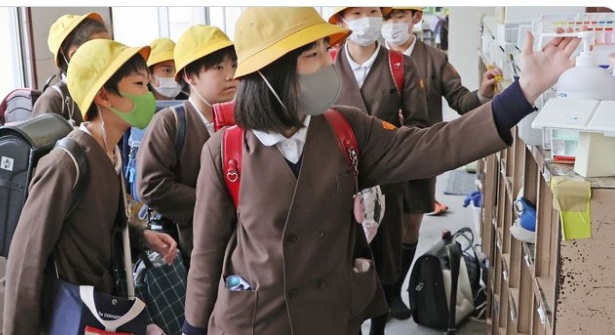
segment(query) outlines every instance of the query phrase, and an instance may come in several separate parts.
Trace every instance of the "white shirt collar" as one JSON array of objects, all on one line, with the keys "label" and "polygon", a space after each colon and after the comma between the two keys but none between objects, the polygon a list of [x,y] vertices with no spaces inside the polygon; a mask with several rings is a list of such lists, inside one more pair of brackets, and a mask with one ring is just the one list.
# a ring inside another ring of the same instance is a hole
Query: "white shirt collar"
[{"label": "white shirt collar", "polygon": [[[403,51],[403,54],[410,57],[416,44],[417,39],[415,35],[413,38],[413,41],[409,47]],[[391,49],[391,47],[385,39],[385,45],[387,49]]]},{"label": "white shirt collar", "polygon": [[304,127],[299,130],[289,138],[287,138],[281,134],[277,133],[268,133],[263,131],[253,130],[254,134],[262,144],[269,147],[275,145],[284,157],[284,158],[293,163],[297,163],[301,156],[306,139],[307,133],[311,119],[311,115],[306,115],[304,122]]},{"label": "white shirt collar", "polygon": [[354,61],[350,55],[348,48],[348,43],[344,43],[344,48],[348,60],[352,70],[355,71],[360,68],[362,67],[367,69],[368,72],[371,68],[379,52],[380,48],[380,43],[376,42],[377,46],[377,47],[372,55],[367,61],[362,64],[359,64]]}]

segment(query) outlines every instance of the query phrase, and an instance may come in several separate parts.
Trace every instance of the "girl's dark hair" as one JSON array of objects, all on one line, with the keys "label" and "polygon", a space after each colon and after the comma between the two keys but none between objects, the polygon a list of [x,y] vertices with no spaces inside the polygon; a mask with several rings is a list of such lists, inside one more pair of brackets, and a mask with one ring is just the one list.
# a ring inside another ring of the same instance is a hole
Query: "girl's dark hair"
[{"label": "girl's dark hair", "polygon": [[267,79],[277,94],[286,108],[283,108],[258,72],[251,73],[241,78],[236,96],[234,115],[237,125],[245,129],[250,129],[268,132],[280,133],[294,127],[300,128],[304,126],[297,113],[298,107],[298,87],[296,69],[298,56],[305,50],[312,48],[315,43],[312,43],[292,51],[260,70]]},{"label": "girl's dark hair", "polygon": [[185,67],[179,77],[180,79],[180,84],[185,85],[184,74],[188,77],[191,75],[198,75],[204,69],[208,69],[222,62],[226,59],[230,59],[232,61],[237,61],[237,57],[234,46],[228,46],[198,59],[192,62]]},{"label": "girl's dark hair", "polygon": [[[148,71],[148,68],[146,62],[139,52],[122,65],[111,77],[103,86],[103,87],[107,92],[116,94],[121,96],[121,95],[118,89],[118,83],[124,78],[132,74],[136,73],[140,71]],[[98,114],[98,110],[96,104],[92,103],[89,108],[86,116],[88,120],[93,120]]]},{"label": "girl's dark hair", "polygon": [[96,19],[86,18],[65,38],[60,47],[58,58],[59,62],[59,69],[61,74],[66,74],[68,66],[64,58],[68,58],[69,49],[72,47],[79,47],[86,42],[89,41],[94,34],[103,33],[108,31],[104,24]]},{"label": "girl's dark hair", "polygon": [[388,14],[383,17],[385,21],[391,19],[392,15],[398,12],[410,12],[412,16],[417,12],[417,10],[409,9],[392,9]]}]

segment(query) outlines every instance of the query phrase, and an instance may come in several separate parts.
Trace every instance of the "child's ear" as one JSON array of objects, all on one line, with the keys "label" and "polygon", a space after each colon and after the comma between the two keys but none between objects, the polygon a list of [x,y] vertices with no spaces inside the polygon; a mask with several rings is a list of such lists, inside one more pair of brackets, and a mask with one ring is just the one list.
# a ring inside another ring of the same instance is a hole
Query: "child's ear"
[{"label": "child's ear", "polygon": [[420,11],[416,11],[414,16],[413,19],[413,24],[418,24],[422,19],[422,12]]},{"label": "child's ear", "polygon": [[96,94],[94,98],[94,101],[97,105],[105,107],[110,107],[112,104],[110,100],[109,99],[109,93],[103,88],[101,88]]},{"label": "child's ear", "polygon": [[190,85],[196,85],[196,81],[193,74],[189,75],[184,71],[182,71],[182,76],[185,82]]}]

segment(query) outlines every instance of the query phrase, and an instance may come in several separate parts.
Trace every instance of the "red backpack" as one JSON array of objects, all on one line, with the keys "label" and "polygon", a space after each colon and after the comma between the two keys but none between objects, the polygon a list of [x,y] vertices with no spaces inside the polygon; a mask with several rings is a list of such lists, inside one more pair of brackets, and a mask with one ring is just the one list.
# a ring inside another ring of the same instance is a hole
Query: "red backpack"
[{"label": "red backpack", "polygon": [[[238,208],[239,189],[241,173],[244,134],[245,130],[235,125],[228,128],[223,134],[222,147],[222,159],[224,178],[225,182],[236,208]],[[343,115],[338,110],[329,109],[324,115],[332,127],[337,137],[339,147],[346,157],[348,165],[354,176],[355,182],[355,193],[358,193],[358,165],[359,149],[352,129]]]}]

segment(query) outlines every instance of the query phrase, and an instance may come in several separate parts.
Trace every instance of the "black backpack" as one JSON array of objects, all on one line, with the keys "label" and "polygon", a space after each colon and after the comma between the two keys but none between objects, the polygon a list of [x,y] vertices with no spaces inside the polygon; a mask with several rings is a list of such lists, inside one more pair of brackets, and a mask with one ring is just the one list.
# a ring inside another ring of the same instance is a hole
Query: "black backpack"
[{"label": "black backpack", "polygon": [[[0,125],[10,124],[14,124],[25,121],[31,118],[34,105],[36,101],[49,86],[51,81],[57,76],[53,75],[48,78],[45,84],[41,90],[26,88],[17,88],[10,92],[0,103]],[[59,92],[62,96],[64,95],[60,92]]]},{"label": "black backpack", "polygon": [[40,158],[51,151],[55,147],[68,152],[74,160],[79,173],[68,215],[77,203],[88,175],[87,159],[83,150],[77,142],[70,138],[66,137],[74,128],[60,115],[53,113],[46,113],[16,125],[0,127],[0,256],[7,257],[11,241],[28,194],[29,186],[35,171],[36,166]]},{"label": "black backpack", "polygon": [[[485,308],[485,295],[481,277],[487,270],[476,253],[473,243],[472,230],[466,227],[461,229],[454,234],[447,231],[440,240],[425,253],[416,259],[411,272],[408,290],[413,319],[418,324],[440,330],[445,330],[447,334],[455,334],[457,325],[471,315],[480,317]],[[463,250],[457,239],[461,237],[465,238],[470,245]],[[467,252],[467,250],[473,250],[474,254]],[[463,298],[458,302],[458,296]]]}]

